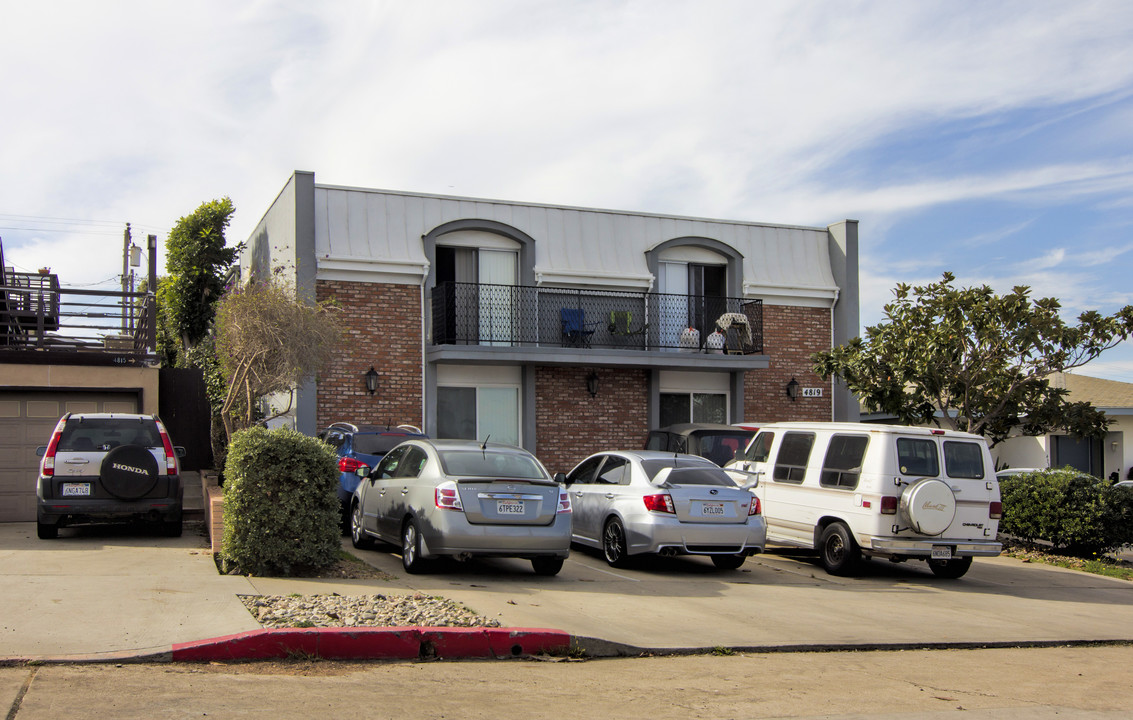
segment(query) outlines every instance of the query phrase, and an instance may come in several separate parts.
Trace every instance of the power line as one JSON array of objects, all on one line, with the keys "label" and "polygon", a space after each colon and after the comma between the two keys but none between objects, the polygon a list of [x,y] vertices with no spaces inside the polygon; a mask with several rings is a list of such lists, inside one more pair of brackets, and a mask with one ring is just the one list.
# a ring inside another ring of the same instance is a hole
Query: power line
[{"label": "power line", "polygon": [[97,225],[112,225],[119,226],[124,225],[126,221],[117,221],[90,219],[66,218],[0,213],[0,218],[19,220],[28,220],[44,222],[61,223],[73,223]]}]

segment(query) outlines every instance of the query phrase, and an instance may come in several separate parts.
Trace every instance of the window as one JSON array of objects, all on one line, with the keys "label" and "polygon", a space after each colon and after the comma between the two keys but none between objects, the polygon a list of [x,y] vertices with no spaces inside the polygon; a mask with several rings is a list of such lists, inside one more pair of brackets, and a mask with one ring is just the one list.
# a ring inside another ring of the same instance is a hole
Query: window
[{"label": "window", "polygon": [[692,393],[660,393],[660,423],[662,427],[683,423],[727,423],[728,398],[727,394],[690,392]]},{"label": "window", "polygon": [[771,447],[775,434],[772,432],[761,432],[749,446],[739,459],[754,462],[766,462],[769,457]]},{"label": "window", "polygon": [[1103,473],[1102,464],[1102,440],[1098,438],[1086,438],[1080,439],[1069,436],[1052,436],[1052,467],[1070,466],[1082,472],[1101,477]]},{"label": "window", "polygon": [[600,472],[597,477],[596,482],[599,484],[618,485],[623,484],[628,484],[629,478],[626,472],[627,462],[624,458],[613,456],[607,456],[606,461],[603,465]]},{"label": "window", "polygon": [[447,475],[482,477],[495,477],[525,479],[535,479],[547,477],[533,457],[512,452],[492,452],[490,447],[488,451],[449,450],[440,452],[441,462]]},{"label": "window", "polygon": [[407,452],[397,468],[396,477],[403,478],[418,477],[427,463],[428,457],[425,451],[418,447],[412,446]]},{"label": "window", "polygon": [[946,472],[948,476],[955,478],[982,479],[984,475],[984,468],[982,448],[978,443],[947,441],[943,443]]},{"label": "window", "polygon": [[493,441],[514,445],[520,445],[519,418],[519,391],[517,387],[437,387],[437,424],[438,436],[442,438],[483,440],[490,437]]},{"label": "window", "polygon": [[856,488],[859,481],[862,463],[869,440],[867,436],[847,435],[834,435],[831,439],[826,454],[820,479],[820,484],[825,487],[833,487],[851,489]]},{"label": "window", "polygon": [[773,474],[774,480],[783,482],[802,483],[804,479],[810,452],[813,446],[815,438],[814,433],[787,432],[784,436],[779,451]]},{"label": "window", "polygon": [[936,443],[931,439],[898,438],[897,446],[900,472],[905,475],[920,476],[939,476],[939,461]]},{"label": "window", "polygon": [[405,455],[408,449],[408,446],[396,448],[384,456],[373,475],[379,478],[392,478],[398,476],[398,471],[401,460]]},{"label": "window", "polygon": [[594,482],[594,475],[597,468],[603,459],[603,456],[589,458],[572,470],[567,479],[567,484],[589,484]]}]

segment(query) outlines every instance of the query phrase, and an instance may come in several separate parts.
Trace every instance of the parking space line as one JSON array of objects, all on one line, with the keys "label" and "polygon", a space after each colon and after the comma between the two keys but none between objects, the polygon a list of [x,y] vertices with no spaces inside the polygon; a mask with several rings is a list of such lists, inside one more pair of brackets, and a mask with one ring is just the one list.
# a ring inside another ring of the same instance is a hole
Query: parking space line
[{"label": "parking space line", "polygon": [[603,573],[626,580],[636,582],[640,582],[640,579],[624,575],[599,567],[587,565],[583,565],[582,563],[574,563],[587,569]]}]

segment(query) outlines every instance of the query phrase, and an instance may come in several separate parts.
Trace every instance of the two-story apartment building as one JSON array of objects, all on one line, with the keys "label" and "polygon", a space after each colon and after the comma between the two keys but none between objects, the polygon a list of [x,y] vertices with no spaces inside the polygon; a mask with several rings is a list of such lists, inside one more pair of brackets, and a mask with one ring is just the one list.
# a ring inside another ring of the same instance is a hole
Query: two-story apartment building
[{"label": "two-story apartment building", "polygon": [[810,354],[858,335],[857,222],[848,220],[823,229],[317,185],[313,172],[294,172],[249,238],[240,263],[244,280],[281,272],[306,296],[340,303],[349,345],[327,374],[298,387],[290,421],[310,435],[334,421],[413,423],[435,437],[484,438],[521,445],[536,453],[552,471],[565,470],[592,451],[614,447],[640,447],[649,428],[677,422],[714,422],[857,419],[857,404],[844,392],[812,374]]}]

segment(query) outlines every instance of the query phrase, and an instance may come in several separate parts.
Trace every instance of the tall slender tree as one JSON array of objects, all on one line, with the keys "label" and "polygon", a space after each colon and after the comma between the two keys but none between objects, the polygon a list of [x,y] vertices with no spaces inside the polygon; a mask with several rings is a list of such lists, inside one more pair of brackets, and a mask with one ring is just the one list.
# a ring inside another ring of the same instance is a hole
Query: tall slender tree
[{"label": "tall slender tree", "polygon": [[225,231],[234,212],[233,204],[227,196],[219,199],[203,203],[191,214],[180,218],[170,233],[167,244],[167,281],[159,284],[169,324],[177,331],[183,352],[198,344],[209,332],[215,315],[215,306],[224,292],[224,277],[238,256],[239,246],[229,248],[226,244]]}]

